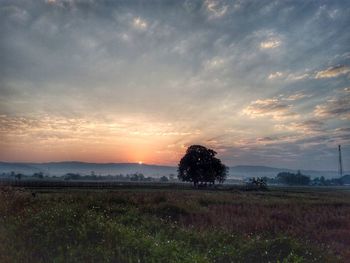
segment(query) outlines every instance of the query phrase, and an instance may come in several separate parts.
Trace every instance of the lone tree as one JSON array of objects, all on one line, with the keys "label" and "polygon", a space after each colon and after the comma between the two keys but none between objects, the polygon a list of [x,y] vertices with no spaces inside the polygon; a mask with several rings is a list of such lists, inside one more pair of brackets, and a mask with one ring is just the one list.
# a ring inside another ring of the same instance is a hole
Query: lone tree
[{"label": "lone tree", "polygon": [[215,157],[217,153],[213,150],[200,145],[192,145],[187,149],[186,153],[182,158],[178,166],[178,178],[183,181],[192,182],[196,188],[199,184],[208,183],[214,184],[216,180],[221,183],[225,180],[228,172],[228,167],[221,163],[221,160]]}]

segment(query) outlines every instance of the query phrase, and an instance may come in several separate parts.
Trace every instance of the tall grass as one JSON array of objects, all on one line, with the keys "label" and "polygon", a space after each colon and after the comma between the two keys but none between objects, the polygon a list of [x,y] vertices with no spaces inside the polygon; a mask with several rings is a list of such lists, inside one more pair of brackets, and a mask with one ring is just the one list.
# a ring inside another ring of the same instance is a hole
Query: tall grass
[{"label": "tall grass", "polygon": [[228,193],[187,191],[130,191],[110,192],[104,191],[90,192],[59,192],[37,193],[34,198],[30,192],[18,189],[4,188],[0,190],[0,262],[344,262],[349,254],[349,238],[350,196],[346,194],[340,195],[336,193],[291,193],[273,192],[264,194],[239,192]]}]

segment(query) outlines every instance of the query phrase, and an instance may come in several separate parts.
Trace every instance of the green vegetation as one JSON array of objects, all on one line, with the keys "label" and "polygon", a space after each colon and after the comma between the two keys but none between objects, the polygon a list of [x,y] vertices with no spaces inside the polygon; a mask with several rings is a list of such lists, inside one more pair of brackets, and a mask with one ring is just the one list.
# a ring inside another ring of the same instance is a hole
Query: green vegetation
[{"label": "green vegetation", "polygon": [[4,187],[0,190],[0,262],[342,262],[350,252],[349,245],[350,192],[344,192],[297,189],[285,191],[273,190],[267,192],[223,191],[165,190],[145,189],[111,191],[101,190],[58,190],[42,189],[34,194],[29,190]]},{"label": "green vegetation", "polygon": [[284,172],[278,173],[277,177],[276,178],[278,182],[282,184],[293,185],[309,185],[310,183],[310,177],[306,175],[301,174],[301,173],[299,170],[297,174],[296,174],[288,172]]}]

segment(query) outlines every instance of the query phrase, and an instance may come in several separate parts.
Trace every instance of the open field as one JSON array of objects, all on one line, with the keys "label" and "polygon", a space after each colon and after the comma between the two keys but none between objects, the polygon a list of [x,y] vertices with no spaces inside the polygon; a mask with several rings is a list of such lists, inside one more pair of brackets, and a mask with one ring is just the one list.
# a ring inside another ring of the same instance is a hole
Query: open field
[{"label": "open field", "polygon": [[266,192],[248,192],[236,189],[218,191],[196,190],[173,186],[145,186],[109,189],[64,187],[60,188],[39,187],[35,188],[25,188],[2,186],[0,194],[0,262],[345,262],[350,256],[350,191],[346,188],[274,188]]}]

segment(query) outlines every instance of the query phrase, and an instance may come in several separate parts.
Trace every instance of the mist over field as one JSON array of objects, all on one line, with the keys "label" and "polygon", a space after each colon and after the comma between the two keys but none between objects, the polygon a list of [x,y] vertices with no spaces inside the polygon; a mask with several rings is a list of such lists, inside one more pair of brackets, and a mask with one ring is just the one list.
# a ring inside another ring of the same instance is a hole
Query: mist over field
[{"label": "mist over field", "polygon": [[[31,175],[35,173],[41,172],[45,175],[52,176],[63,176],[69,173],[76,173],[82,175],[89,175],[92,173],[103,176],[110,175],[125,174],[123,175],[139,173],[148,176],[158,178],[162,176],[177,175],[177,167],[173,166],[166,166],[132,163],[94,163],[72,162],[42,163],[8,163],[0,162],[0,177],[2,173],[10,174],[12,172],[21,173],[27,175]],[[228,178],[239,179],[254,177],[275,177],[280,172],[297,172],[297,170],[290,169],[259,166],[253,166],[242,165],[238,166],[229,167]],[[324,176],[327,179],[339,177],[339,171],[333,171],[301,170],[302,173],[310,176],[311,178]],[[344,174],[350,174],[350,172],[344,171]]]}]

